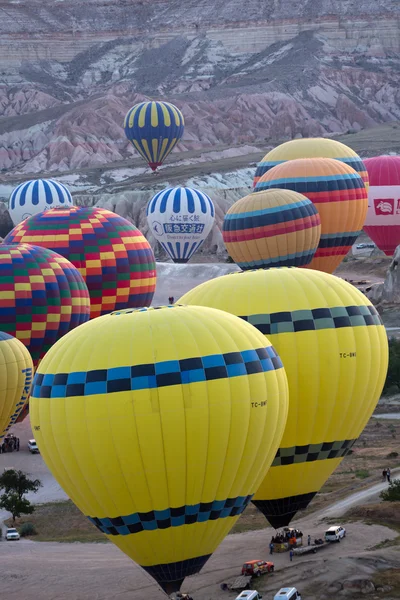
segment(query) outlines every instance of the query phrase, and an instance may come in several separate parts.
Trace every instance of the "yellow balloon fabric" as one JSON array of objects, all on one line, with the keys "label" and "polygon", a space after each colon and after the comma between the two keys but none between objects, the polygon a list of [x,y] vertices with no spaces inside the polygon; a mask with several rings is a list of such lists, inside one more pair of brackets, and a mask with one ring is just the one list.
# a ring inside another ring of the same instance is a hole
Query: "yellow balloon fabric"
[{"label": "yellow balloon fabric", "polygon": [[9,429],[14,424],[28,400],[31,388],[33,377],[33,363],[30,354],[22,342],[10,335],[0,331],[0,443]]},{"label": "yellow balloon fabric", "polygon": [[68,334],[52,347],[42,361],[35,376],[30,405],[33,430],[43,458],[59,483],[84,514],[124,552],[145,569],[169,594],[179,589],[184,577],[199,571],[246,507],[265,475],[277,451],[287,418],[288,402],[287,380],[281,361],[268,340],[249,324],[227,313],[208,308],[171,306],[162,308],[118,311],[91,321]]},{"label": "yellow balloon fabric", "polygon": [[190,291],[180,299],[179,303],[208,306],[225,310],[251,323],[272,342],[283,362],[289,382],[289,415],[280,447],[270,470],[252,500],[276,529],[289,523],[297,511],[306,507],[347,453],[366,425],[379,399],[386,377],[388,362],[388,345],[385,329],[376,310],[366,297],[350,284],[332,275],[317,271],[294,268],[281,268],[231,274],[207,282]]}]

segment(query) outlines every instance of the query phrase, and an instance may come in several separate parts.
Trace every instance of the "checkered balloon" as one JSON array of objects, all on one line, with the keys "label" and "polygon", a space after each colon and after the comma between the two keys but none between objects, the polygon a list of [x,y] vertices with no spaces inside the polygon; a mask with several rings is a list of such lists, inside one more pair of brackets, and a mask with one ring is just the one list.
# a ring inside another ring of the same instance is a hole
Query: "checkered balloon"
[{"label": "checkered balloon", "polygon": [[88,287],[91,301],[91,319],[112,311],[132,307],[137,308],[151,305],[156,283],[156,269],[154,255],[148,241],[136,227],[125,219],[108,210],[96,207],[71,207],[66,209],[62,208],[55,208],[30,217],[15,227],[5,239],[5,243],[20,243],[25,242],[52,249],[66,258],[79,270]]},{"label": "checkered balloon", "polygon": [[29,350],[35,366],[53,344],[70,330],[88,320],[90,313],[90,302],[88,289],[80,273],[69,261],[51,250],[26,244],[11,245],[3,244],[0,247],[0,331],[10,334],[20,340]]}]

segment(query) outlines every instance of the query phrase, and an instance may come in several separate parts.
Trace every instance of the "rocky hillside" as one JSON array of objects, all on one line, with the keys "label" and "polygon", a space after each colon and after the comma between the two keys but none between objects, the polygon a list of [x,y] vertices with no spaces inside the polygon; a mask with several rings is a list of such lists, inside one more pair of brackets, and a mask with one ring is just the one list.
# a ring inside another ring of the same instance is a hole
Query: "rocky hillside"
[{"label": "rocky hillside", "polygon": [[400,119],[400,39],[399,28],[400,6],[397,0],[306,0],[294,3],[290,0],[248,0],[244,7],[240,0],[185,0],[185,4],[177,0],[87,0],[83,3],[77,0],[20,0],[0,4],[0,167],[6,179],[42,172],[51,173],[119,164],[135,155],[125,139],[122,127],[124,114],[131,105],[145,98],[167,98],[182,108],[186,121],[185,137],[177,151],[210,149],[217,145],[228,147],[250,144],[263,148],[276,141],[296,136],[311,136],[353,131]]}]

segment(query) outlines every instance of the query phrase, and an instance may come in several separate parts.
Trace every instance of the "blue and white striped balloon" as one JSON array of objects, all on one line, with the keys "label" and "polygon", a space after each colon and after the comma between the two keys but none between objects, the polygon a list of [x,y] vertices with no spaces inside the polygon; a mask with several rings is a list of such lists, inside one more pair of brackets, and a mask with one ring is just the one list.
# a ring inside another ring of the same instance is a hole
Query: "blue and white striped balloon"
[{"label": "blue and white striped balloon", "polygon": [[66,186],[52,179],[39,179],[27,181],[21,184],[13,190],[9,200],[9,213],[15,226],[27,218],[48,209],[60,206],[65,208],[73,206],[72,196]]},{"label": "blue and white striped balloon", "polygon": [[214,204],[207,194],[195,189],[185,187],[167,188],[159,193],[149,202],[147,209],[147,218],[149,227],[152,233],[175,263],[186,263],[201,246],[211,230],[214,222],[215,214]]}]

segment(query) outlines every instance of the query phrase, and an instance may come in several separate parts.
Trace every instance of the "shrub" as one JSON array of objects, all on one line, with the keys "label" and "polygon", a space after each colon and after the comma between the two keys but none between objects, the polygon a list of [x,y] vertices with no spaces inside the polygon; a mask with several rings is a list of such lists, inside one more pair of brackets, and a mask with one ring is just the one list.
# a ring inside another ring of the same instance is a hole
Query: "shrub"
[{"label": "shrub", "polygon": [[356,470],[355,473],[356,477],[363,479],[367,478],[370,476],[370,472],[368,470],[364,469],[358,469],[360,470]]},{"label": "shrub", "polygon": [[26,537],[36,535],[37,533],[35,526],[31,523],[29,522],[25,522],[21,527],[19,532],[21,537]]},{"label": "shrub", "polygon": [[388,393],[389,389],[396,386],[399,391],[400,387],[400,340],[392,338],[393,339],[389,339],[389,362],[387,376],[385,383],[384,389],[384,393]]},{"label": "shrub", "polygon": [[391,459],[397,458],[399,455],[399,453],[395,451],[393,451],[389,453],[386,457],[386,458]]},{"label": "shrub", "polygon": [[400,501],[400,479],[395,479],[390,482],[388,489],[381,492],[380,496],[383,501],[387,501],[391,502]]}]

